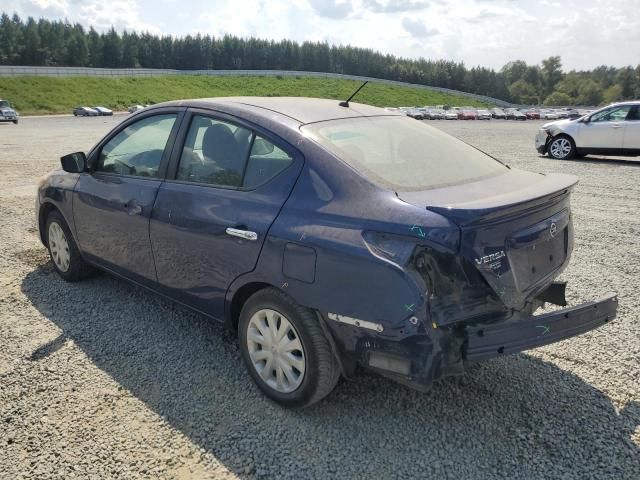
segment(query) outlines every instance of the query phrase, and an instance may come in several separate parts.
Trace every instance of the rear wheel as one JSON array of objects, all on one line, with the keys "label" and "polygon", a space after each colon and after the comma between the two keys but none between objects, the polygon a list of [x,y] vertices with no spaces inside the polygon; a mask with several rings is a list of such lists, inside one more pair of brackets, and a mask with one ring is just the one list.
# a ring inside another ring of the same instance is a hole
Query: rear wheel
[{"label": "rear wheel", "polygon": [[47,218],[46,227],[47,245],[51,259],[57,272],[64,280],[73,282],[78,281],[88,276],[93,270],[82,258],[69,229],[63,217],[58,211],[53,210]]},{"label": "rear wheel", "polygon": [[238,332],[242,355],[250,374],[257,385],[268,397],[286,407],[303,407],[308,406],[322,399],[332,391],[340,376],[339,366],[315,314],[312,310],[299,306],[291,297],[274,288],[267,288],[256,293],[247,301],[241,311]]},{"label": "rear wheel", "polygon": [[548,147],[549,156],[554,159],[565,160],[573,158],[575,154],[575,145],[573,141],[570,137],[564,135],[560,135],[552,139]]}]

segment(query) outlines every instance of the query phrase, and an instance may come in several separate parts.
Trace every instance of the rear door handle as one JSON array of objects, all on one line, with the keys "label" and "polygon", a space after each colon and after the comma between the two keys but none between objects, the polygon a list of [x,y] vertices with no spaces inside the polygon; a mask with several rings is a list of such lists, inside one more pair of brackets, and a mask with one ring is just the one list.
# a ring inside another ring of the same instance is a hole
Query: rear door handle
[{"label": "rear door handle", "polygon": [[125,203],[123,206],[128,215],[138,215],[142,214],[143,209],[141,205],[137,204],[137,202],[136,202],[132,200],[132,201]]},{"label": "rear door handle", "polygon": [[226,234],[247,240],[251,241],[255,241],[259,238],[256,232],[245,230],[234,228],[226,228]]},{"label": "rear door handle", "polygon": [[611,128],[620,128],[623,126],[618,124],[617,124],[613,124],[612,123]]}]

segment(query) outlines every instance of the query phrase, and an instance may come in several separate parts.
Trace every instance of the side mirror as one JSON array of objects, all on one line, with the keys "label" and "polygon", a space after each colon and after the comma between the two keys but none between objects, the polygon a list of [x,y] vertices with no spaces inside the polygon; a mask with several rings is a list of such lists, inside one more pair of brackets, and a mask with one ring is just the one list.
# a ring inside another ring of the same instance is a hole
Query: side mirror
[{"label": "side mirror", "polygon": [[70,173],[81,173],[86,171],[87,167],[87,160],[86,156],[84,152],[75,152],[61,157],[61,162],[63,170]]},{"label": "side mirror", "polygon": [[261,138],[256,138],[253,145],[252,154],[260,156],[269,154],[274,151],[274,146],[272,143],[265,140]]}]

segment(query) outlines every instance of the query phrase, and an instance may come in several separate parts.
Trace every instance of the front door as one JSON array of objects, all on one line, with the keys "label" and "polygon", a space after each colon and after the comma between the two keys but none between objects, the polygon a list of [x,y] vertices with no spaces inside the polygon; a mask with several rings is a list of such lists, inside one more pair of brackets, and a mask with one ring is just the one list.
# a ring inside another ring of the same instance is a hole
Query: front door
[{"label": "front door", "polygon": [[151,219],[150,234],[159,282],[165,293],[219,319],[223,319],[225,294],[232,281],[240,275],[253,270],[270,227],[294,185],[302,164],[302,158],[289,146],[265,132],[260,132],[236,119],[219,114],[214,117],[204,112],[194,113],[185,122],[183,147],[174,151],[172,163],[175,167],[174,178],[161,184]]},{"label": "front door", "polygon": [[128,123],[109,137],[90,154],[90,172],[81,174],[74,192],[73,208],[77,239],[83,253],[96,263],[138,281],[157,281],[149,239],[149,221],[156,196],[165,174],[171,134],[176,135],[178,111],[150,115]]},{"label": "front door", "polygon": [[630,105],[622,105],[601,111],[592,115],[589,122],[581,124],[580,137],[577,143],[579,148],[583,148],[597,152],[613,154],[619,153],[623,149],[623,144],[625,120],[630,109]]}]

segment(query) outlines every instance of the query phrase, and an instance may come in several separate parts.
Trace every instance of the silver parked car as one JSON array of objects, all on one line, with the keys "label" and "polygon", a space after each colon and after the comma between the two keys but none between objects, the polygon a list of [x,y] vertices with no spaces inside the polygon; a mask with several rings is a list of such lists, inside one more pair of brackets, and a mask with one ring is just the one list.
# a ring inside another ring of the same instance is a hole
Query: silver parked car
[{"label": "silver parked car", "polygon": [[477,111],[477,116],[478,120],[491,120],[492,118],[492,113],[488,110],[484,109],[480,109],[478,110]]},{"label": "silver parked car", "polygon": [[128,110],[129,113],[133,113],[139,110],[141,110],[145,108],[145,106],[141,105],[133,105],[129,107]]},{"label": "silver parked car", "polygon": [[102,106],[95,106],[91,108],[95,110],[99,113],[100,116],[111,116],[113,115],[113,111],[112,110]]},{"label": "silver parked car", "polygon": [[78,106],[74,108],[72,112],[74,116],[99,116],[100,114],[98,111],[92,108],[84,106]]},{"label": "silver parked car", "polygon": [[593,154],[623,156],[640,156],[640,101],[613,104],[574,120],[567,119],[548,123],[543,126],[535,137],[535,147],[540,154],[548,153],[550,157],[557,159],[570,159],[574,157],[582,157],[588,154]]}]

